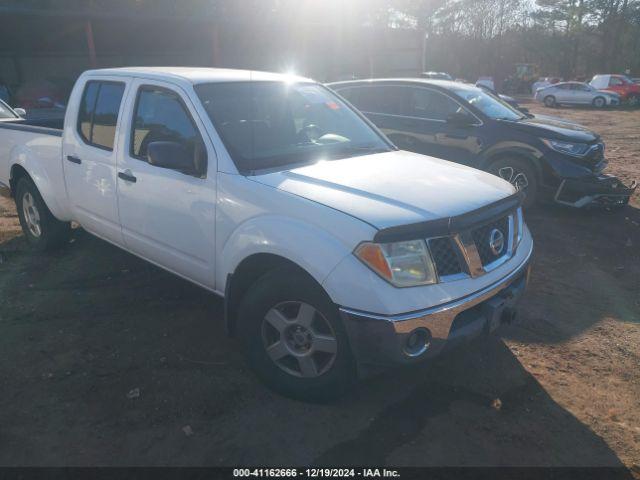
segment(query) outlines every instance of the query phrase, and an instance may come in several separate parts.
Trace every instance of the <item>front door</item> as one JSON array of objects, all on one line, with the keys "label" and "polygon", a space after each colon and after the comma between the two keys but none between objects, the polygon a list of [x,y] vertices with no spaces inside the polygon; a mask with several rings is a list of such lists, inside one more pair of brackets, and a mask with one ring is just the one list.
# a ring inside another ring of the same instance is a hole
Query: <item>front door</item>
[{"label": "front door", "polygon": [[593,100],[594,96],[591,88],[584,84],[576,83],[572,85],[572,89],[574,97],[574,103],[579,104],[591,104]]},{"label": "front door", "polygon": [[[483,146],[480,123],[469,111],[458,102],[439,91],[425,87],[401,87],[405,90],[407,99],[404,104],[403,111],[405,130],[412,137],[415,147],[411,149],[417,152],[452,161],[469,165],[476,163]],[[460,121],[464,116],[468,117],[466,123]],[[458,123],[452,119],[457,115]]]},{"label": "front door", "polygon": [[[120,220],[125,244],[133,252],[161,266],[208,288],[214,289],[216,174],[216,158],[207,136],[200,134],[205,130],[189,98],[179,87],[159,82],[145,82],[138,80],[133,86],[135,93],[129,96],[127,111],[134,113],[128,120],[128,135],[124,136],[121,155],[118,164],[118,191]],[[187,150],[194,163],[193,168],[189,171],[158,167],[148,162],[148,146],[154,142],[172,142]]]},{"label": "front door", "polygon": [[116,77],[112,80],[103,79],[86,81],[80,98],[72,98],[69,108],[78,112],[77,124],[66,130],[63,141],[63,164],[66,188],[74,218],[88,231],[117,244],[123,244],[118,214],[116,176],[116,160],[118,152],[115,140],[122,108],[122,101],[126,88],[125,80]]}]

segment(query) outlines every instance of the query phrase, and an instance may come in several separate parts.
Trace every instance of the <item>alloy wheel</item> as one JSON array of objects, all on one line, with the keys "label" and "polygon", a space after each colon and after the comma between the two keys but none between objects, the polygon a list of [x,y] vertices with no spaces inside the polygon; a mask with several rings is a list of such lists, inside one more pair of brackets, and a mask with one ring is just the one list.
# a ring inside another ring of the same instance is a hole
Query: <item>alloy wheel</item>
[{"label": "alloy wheel", "polygon": [[40,222],[40,216],[33,195],[29,192],[25,192],[22,199],[22,205],[24,218],[29,232],[35,237],[40,237],[42,233]]},{"label": "alloy wheel", "polygon": [[511,166],[504,166],[499,168],[497,172],[498,176],[512,184],[518,191],[524,190],[529,186],[529,182],[525,173]]},{"label": "alloy wheel", "polygon": [[296,301],[291,301],[278,304],[269,310],[262,321],[262,335],[263,345],[268,356],[279,368],[291,375],[298,377],[312,378],[317,377],[328,371],[336,359],[338,348],[338,343],[336,335],[330,324],[321,312],[307,303]]}]

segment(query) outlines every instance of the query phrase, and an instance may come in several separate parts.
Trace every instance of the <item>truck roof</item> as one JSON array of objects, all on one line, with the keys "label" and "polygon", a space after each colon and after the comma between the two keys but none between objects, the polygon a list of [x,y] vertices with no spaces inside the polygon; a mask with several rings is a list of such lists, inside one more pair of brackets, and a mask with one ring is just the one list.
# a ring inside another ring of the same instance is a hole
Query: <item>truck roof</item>
[{"label": "truck roof", "polygon": [[193,84],[217,82],[262,81],[308,82],[313,80],[293,74],[281,73],[273,73],[247,70],[214,68],[192,67],[164,67],[131,67],[96,69],[85,72],[85,76],[120,76],[144,78],[161,80],[170,78]]}]

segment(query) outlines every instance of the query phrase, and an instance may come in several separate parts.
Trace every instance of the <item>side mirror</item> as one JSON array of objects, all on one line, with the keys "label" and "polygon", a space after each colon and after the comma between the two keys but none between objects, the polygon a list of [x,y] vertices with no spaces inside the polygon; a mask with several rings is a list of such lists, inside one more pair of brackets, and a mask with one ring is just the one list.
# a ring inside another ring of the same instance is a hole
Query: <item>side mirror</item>
[{"label": "side mirror", "polygon": [[27,114],[25,109],[21,108],[15,108],[14,111],[16,114],[23,118],[26,117]]},{"label": "side mirror", "polygon": [[196,170],[193,156],[184,145],[177,142],[167,141],[157,141],[149,143],[147,150],[147,159],[149,164],[159,167],[171,169],[180,171],[184,173],[191,174],[197,173]]},{"label": "side mirror", "polygon": [[466,127],[473,126],[476,122],[474,117],[469,114],[461,112],[456,112],[452,114],[447,118],[447,123],[455,126],[462,127]]},{"label": "side mirror", "polygon": [[530,110],[528,108],[524,107],[519,107],[518,110],[524,114],[529,114],[530,112]]}]

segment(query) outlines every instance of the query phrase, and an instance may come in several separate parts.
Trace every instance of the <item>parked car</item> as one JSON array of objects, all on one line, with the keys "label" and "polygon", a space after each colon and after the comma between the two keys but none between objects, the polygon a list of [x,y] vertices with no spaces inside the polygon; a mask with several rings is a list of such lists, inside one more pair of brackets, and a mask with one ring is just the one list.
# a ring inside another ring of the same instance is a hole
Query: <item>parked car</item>
[{"label": "parked car", "polygon": [[5,102],[0,99],[0,122],[5,121],[17,120],[26,115],[26,111],[20,108],[14,109]]},{"label": "parked car", "polygon": [[531,92],[534,96],[538,89],[545,88],[558,83],[562,81],[562,79],[555,77],[542,77],[532,84],[532,90]]},{"label": "parked car", "polygon": [[341,394],[355,376],[381,366],[414,363],[434,356],[446,346],[488,331],[514,319],[516,304],[525,287],[533,243],[522,216],[522,196],[507,182],[486,173],[445,161],[398,150],[369,121],[327,88],[304,78],[247,71],[159,67],[96,70],[83,73],[73,88],[62,131],[14,122],[0,124],[0,180],[5,194],[13,195],[25,237],[36,250],[47,250],[66,242],[72,220],[91,233],[223,297],[227,328],[239,341],[253,370],[272,388],[298,398],[323,399]]},{"label": "parked car", "polygon": [[332,83],[328,85],[358,108],[386,134],[400,148],[464,164],[488,171],[509,181],[517,189],[526,192],[526,206],[538,200],[554,202],[575,207],[591,205],[625,206],[636,185],[627,188],[617,178],[602,173],[607,163],[604,154],[604,144],[598,135],[579,125],[526,115],[480,88],[452,82],[416,79],[379,79],[375,80]]},{"label": "parked car", "polygon": [[484,76],[486,77],[479,77],[475,85],[478,87],[483,87],[487,88],[492,91],[496,91],[495,83],[493,77],[488,77]]},{"label": "parked car", "polygon": [[594,76],[590,83],[593,88],[600,90],[605,90],[617,93],[620,97],[621,101],[635,107],[636,106],[640,106],[640,84],[635,83],[631,79],[624,75],[604,75],[600,74]]},{"label": "parked car", "polygon": [[613,92],[599,90],[588,84],[579,82],[562,82],[545,88],[537,89],[534,99],[550,108],[562,105],[591,105],[597,108],[620,105],[621,101],[620,97],[617,93]]},{"label": "parked car", "polygon": [[420,77],[423,78],[431,79],[448,80],[453,81],[453,77],[447,73],[443,72],[435,72],[432,71],[428,72],[424,72],[420,74]]}]

